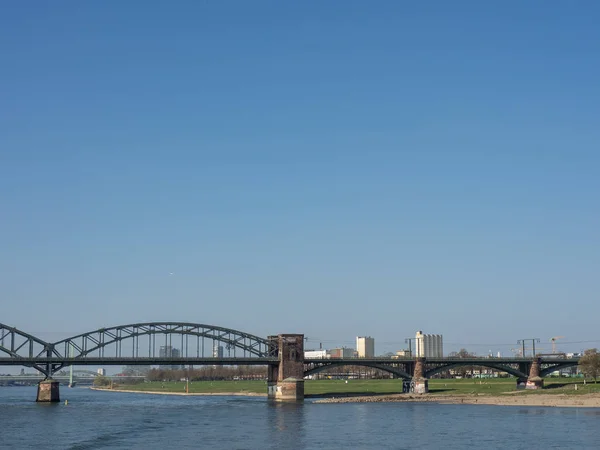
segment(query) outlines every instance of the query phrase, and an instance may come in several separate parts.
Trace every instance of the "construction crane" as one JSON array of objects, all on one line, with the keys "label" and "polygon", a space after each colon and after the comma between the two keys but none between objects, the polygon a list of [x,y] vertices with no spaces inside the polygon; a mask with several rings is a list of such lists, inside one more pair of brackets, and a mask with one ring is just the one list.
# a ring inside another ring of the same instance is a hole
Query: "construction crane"
[{"label": "construction crane", "polygon": [[551,338],[550,341],[552,344],[552,353],[557,353],[556,346],[556,340],[564,338],[564,336],[557,336]]}]

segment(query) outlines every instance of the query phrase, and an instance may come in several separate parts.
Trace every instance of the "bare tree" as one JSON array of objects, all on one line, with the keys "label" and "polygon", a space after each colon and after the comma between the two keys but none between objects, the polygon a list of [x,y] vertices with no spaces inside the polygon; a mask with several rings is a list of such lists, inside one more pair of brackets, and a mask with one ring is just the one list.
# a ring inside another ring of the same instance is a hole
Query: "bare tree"
[{"label": "bare tree", "polygon": [[[466,350],[467,349],[462,348],[458,352],[454,352],[449,355],[450,357],[461,358],[463,359],[472,357],[474,355]],[[466,377],[469,372],[469,366],[458,366],[454,371],[455,374],[461,377]],[[473,366],[470,367],[471,377],[473,376]]]},{"label": "bare tree", "polygon": [[110,385],[111,384],[111,380],[107,377],[106,376],[98,375],[94,380],[94,386],[105,387]]},{"label": "bare tree", "polygon": [[597,382],[597,377],[600,376],[600,354],[596,348],[592,348],[585,351],[579,362],[580,369],[584,374],[587,377],[593,378],[595,383]]}]

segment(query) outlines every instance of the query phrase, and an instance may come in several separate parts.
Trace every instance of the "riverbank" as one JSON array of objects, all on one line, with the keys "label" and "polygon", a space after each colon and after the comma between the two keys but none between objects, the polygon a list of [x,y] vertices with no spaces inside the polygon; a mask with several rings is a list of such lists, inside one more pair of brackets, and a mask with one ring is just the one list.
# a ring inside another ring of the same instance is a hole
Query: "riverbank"
[{"label": "riverbank", "polygon": [[[530,406],[581,407],[600,407],[600,384],[585,383],[583,379],[569,378],[549,378],[545,380],[546,387],[542,391],[530,390],[516,390],[516,380],[509,378],[500,379],[434,379],[429,382],[430,393],[425,395],[401,394],[402,384],[397,380],[305,380],[305,399],[320,403],[410,402],[424,402],[446,404],[474,404]],[[231,381],[222,381],[164,382],[158,381],[133,384],[119,384],[115,383],[112,390],[107,387],[95,389],[112,392],[143,393],[158,395],[236,396],[266,397],[267,385],[265,380]]]},{"label": "riverbank", "polygon": [[[355,403],[384,403],[404,402],[450,404],[481,405],[516,406],[570,407],[600,408],[600,393],[577,394],[573,393],[536,393],[529,391],[517,391],[515,392],[508,392],[498,395],[476,394],[396,394],[352,395],[330,396],[323,398],[318,395],[307,395],[307,399],[320,404]],[[249,392],[194,392],[188,393],[184,392],[162,391],[121,389],[114,389],[91,387],[92,390],[107,392],[161,395],[188,396],[231,396],[266,397],[267,393]]]},{"label": "riverbank", "polygon": [[239,396],[262,397],[267,397],[267,393],[245,392],[194,392],[190,393],[182,392],[149,391],[143,390],[115,389],[92,387],[89,389],[93,390],[106,392],[125,393],[145,394],[162,395],[189,396]]},{"label": "riverbank", "polygon": [[503,406],[533,406],[556,407],[575,407],[600,408],[600,393],[574,395],[568,394],[528,394],[524,392],[511,393],[501,395],[442,395],[428,394],[422,395],[408,394],[378,395],[330,398],[315,400],[315,403],[361,403],[384,402],[420,402],[446,404],[496,405]]}]

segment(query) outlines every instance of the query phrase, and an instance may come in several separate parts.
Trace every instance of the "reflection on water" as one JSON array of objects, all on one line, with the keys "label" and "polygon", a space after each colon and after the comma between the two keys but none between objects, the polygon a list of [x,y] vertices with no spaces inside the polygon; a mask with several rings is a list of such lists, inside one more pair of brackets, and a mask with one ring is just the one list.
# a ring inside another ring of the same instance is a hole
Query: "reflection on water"
[{"label": "reflection on water", "polygon": [[98,392],[80,388],[63,391],[63,399],[69,399],[68,407],[62,404],[35,404],[35,388],[0,388],[0,448],[91,449],[107,448],[124,449],[200,448],[221,449],[355,449],[387,448],[402,449],[459,449],[475,447],[490,449],[572,448],[585,449],[598,448],[596,431],[600,409],[489,406],[485,405],[446,405],[406,403],[317,404],[310,401],[303,403],[273,403],[263,398],[170,396]]},{"label": "reflection on water", "polygon": [[305,448],[304,436],[307,432],[305,422],[305,404],[301,403],[280,403],[271,401],[267,401],[267,420],[269,423],[267,430],[270,436],[269,440],[273,448]]}]

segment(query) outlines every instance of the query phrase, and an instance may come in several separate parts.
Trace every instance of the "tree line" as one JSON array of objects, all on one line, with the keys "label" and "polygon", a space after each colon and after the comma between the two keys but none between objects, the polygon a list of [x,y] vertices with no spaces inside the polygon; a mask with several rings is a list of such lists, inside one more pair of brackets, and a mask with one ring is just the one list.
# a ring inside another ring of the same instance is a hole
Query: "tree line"
[{"label": "tree line", "polygon": [[181,369],[153,368],[147,372],[146,377],[148,381],[177,381],[186,379],[190,381],[210,381],[233,380],[266,380],[267,376],[267,367],[245,366],[205,366],[200,368],[185,368]]}]

